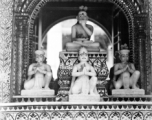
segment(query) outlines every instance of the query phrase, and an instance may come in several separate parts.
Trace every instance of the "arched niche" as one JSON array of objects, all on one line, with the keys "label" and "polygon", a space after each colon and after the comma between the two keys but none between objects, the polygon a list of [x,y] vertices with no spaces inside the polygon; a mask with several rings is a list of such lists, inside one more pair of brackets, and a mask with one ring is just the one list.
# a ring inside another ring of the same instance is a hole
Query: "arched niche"
[{"label": "arched niche", "polygon": [[[47,60],[46,58],[46,63],[50,65],[52,69],[53,73],[54,80],[55,79],[57,79],[57,74],[58,68],[60,63],[58,62],[60,61],[59,56],[59,52],[64,51],[66,51],[66,47],[65,46],[67,42],[71,42],[71,29],[73,25],[77,23],[77,19],[74,17],[70,17],[66,18],[63,19],[59,20],[57,20],[59,21],[52,24],[45,30],[42,41],[41,40],[42,49],[44,49],[45,50],[47,54],[46,53]],[[99,42],[101,45],[102,49],[106,50],[108,46],[108,45],[112,44],[111,39],[112,38],[110,34],[103,25],[102,25],[96,21],[92,19],[89,19],[87,22],[87,24],[89,24],[93,26],[94,30],[93,34],[90,39],[93,41]],[[107,63],[109,70],[113,65],[113,54],[111,53],[109,60],[111,61],[107,61]],[[38,44],[36,44],[37,46],[38,49]]]},{"label": "arched niche", "polygon": [[[18,94],[20,93],[21,85],[26,78],[27,76],[27,69],[29,65],[33,62],[35,46],[34,48],[33,46],[35,42],[34,39],[34,31],[35,33],[34,27],[36,23],[36,19],[38,18],[40,12],[43,11],[43,8],[48,8],[45,6],[52,6],[48,9],[53,9],[60,8],[59,11],[63,13],[65,12],[63,12],[65,8],[69,8],[69,14],[74,15],[76,15],[78,11],[78,6],[83,5],[88,7],[89,16],[94,19],[94,15],[98,15],[96,16],[99,20],[101,17],[100,18],[101,13],[96,14],[95,10],[98,10],[103,12],[103,8],[105,10],[104,12],[105,16],[101,16],[104,17],[111,12],[106,12],[112,7],[116,11],[119,10],[127,24],[127,37],[129,46],[131,51],[131,56],[130,54],[131,59],[135,64],[137,68],[141,71],[141,76],[140,80],[141,88],[142,88],[146,89],[146,92],[149,93],[151,88],[147,88],[148,85],[150,81],[149,77],[150,73],[150,68],[146,67],[151,65],[150,64],[150,54],[147,52],[150,50],[149,41],[145,32],[145,30],[147,26],[146,21],[147,15],[144,11],[143,6],[141,6],[139,2],[133,0],[131,1],[121,0],[123,1],[117,0],[110,0],[106,1],[106,0],[99,1],[89,0],[84,2],[82,1],[69,0],[61,2],[57,1],[47,0],[34,0],[32,1],[28,0],[23,3],[15,7],[15,12],[14,19],[15,25],[14,29],[16,29],[13,44],[14,45],[12,63],[14,67],[12,70],[12,85],[16,87],[11,89],[13,89],[13,93],[11,94]],[[106,22],[103,18],[101,21],[96,20],[100,23],[103,22],[102,25],[106,26],[105,27],[108,31],[114,38],[114,33],[112,32],[113,26],[112,27],[112,22],[108,22],[106,18]],[[54,21],[50,21],[50,22],[54,22],[59,18],[63,18],[62,14],[57,14],[57,11],[55,15],[51,15],[52,19],[54,19],[56,14],[59,16]],[[46,29],[47,24],[43,26],[42,31],[44,32]],[[112,6],[110,8],[105,5],[109,5]],[[46,9],[44,14],[48,14]],[[70,6],[72,2],[73,6]],[[69,16],[70,15],[66,15],[64,16]],[[54,3],[56,3],[57,7]],[[147,61],[146,63],[144,62]]]}]

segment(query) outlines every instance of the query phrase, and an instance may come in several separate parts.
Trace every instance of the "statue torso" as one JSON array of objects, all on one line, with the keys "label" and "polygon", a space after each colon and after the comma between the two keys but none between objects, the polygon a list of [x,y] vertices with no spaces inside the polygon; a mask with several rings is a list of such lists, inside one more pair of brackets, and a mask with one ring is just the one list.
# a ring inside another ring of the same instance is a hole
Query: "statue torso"
[{"label": "statue torso", "polygon": [[[131,67],[131,63],[129,63],[125,65],[121,63],[119,63],[118,70],[122,69],[126,67],[126,65],[130,65],[128,66]],[[127,69],[126,72],[129,72]]]},{"label": "statue torso", "polygon": [[[76,38],[85,38],[88,39],[86,38],[90,39],[90,36],[88,36],[84,29],[82,27],[78,22],[75,26],[76,30]],[[85,24],[87,25],[86,26],[90,29],[90,25]]]},{"label": "statue torso", "polygon": [[85,67],[87,71],[90,71],[91,69],[90,65],[87,63],[85,64],[78,64],[77,67],[78,72],[82,72],[84,67]]},{"label": "statue torso", "polygon": [[[38,65],[40,64],[35,63],[34,65],[33,63],[33,68],[31,69],[35,70],[36,68],[40,68],[42,70],[46,71],[46,65],[44,64]],[[36,71],[35,77],[43,77],[45,75],[43,73],[37,72]]]}]

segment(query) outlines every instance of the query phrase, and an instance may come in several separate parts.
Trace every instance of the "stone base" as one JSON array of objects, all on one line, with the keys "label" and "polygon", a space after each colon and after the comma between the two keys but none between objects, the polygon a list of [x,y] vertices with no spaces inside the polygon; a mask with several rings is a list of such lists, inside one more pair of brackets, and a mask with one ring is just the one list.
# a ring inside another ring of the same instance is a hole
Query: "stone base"
[{"label": "stone base", "polygon": [[143,89],[116,89],[112,90],[112,95],[145,95],[145,90]]},{"label": "stone base", "polygon": [[[90,52],[97,52],[104,51],[106,50],[102,49],[101,50],[97,48],[87,48],[87,51]],[[80,50],[78,49],[67,48],[66,51],[69,52],[78,52]]]},{"label": "stone base", "polygon": [[86,95],[82,94],[84,95],[78,94],[80,95],[69,95],[69,102],[99,102],[100,100],[100,95]]},{"label": "stone base", "polygon": [[55,92],[55,91],[51,89],[49,90],[41,89],[43,90],[21,90],[21,96],[54,96]]}]

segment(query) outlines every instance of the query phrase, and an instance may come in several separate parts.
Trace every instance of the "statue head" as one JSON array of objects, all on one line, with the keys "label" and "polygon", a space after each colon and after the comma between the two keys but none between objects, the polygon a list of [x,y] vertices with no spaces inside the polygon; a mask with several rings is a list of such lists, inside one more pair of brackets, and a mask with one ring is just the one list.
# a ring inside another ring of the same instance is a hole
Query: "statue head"
[{"label": "statue head", "polygon": [[129,54],[130,50],[128,50],[128,48],[127,44],[123,44],[125,45],[121,45],[121,50],[119,50],[119,56],[121,61],[123,62],[127,62],[129,59]]},{"label": "statue head", "polygon": [[45,58],[45,52],[42,50],[36,50],[35,53],[36,57],[36,61],[39,62],[43,62]]},{"label": "statue head", "polygon": [[85,47],[81,47],[79,50],[79,61],[82,62],[87,62],[89,58],[88,57],[88,52],[86,48]]},{"label": "statue head", "polygon": [[87,11],[86,13],[87,7],[81,6],[79,8],[80,10],[77,17],[76,17],[78,21],[83,20],[88,20]]}]

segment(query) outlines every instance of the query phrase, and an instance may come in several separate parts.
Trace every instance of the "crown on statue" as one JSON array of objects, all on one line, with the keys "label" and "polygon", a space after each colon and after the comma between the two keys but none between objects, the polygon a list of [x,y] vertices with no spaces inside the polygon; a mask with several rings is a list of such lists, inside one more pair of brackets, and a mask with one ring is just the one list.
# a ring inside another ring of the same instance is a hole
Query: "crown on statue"
[{"label": "crown on statue", "polygon": [[79,9],[81,11],[87,11],[88,7],[84,6],[80,6]]},{"label": "crown on statue", "polygon": [[125,45],[121,45],[121,50],[119,50],[119,54],[129,54],[130,50],[128,50],[128,48],[127,44],[123,44]]}]

